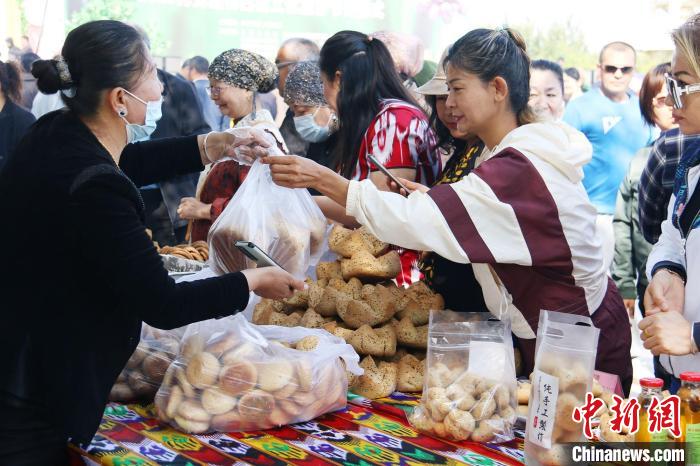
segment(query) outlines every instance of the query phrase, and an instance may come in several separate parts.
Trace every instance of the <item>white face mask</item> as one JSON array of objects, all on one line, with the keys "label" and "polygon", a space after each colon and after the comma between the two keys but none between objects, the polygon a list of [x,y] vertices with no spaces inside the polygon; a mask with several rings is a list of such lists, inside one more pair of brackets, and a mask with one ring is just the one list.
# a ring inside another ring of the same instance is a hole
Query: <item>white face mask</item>
[{"label": "white face mask", "polygon": [[140,141],[148,140],[156,128],[156,125],[162,116],[162,105],[163,99],[162,95],[157,101],[151,101],[147,102],[127,90],[123,90],[128,94],[145,105],[146,105],[146,112],[144,125],[131,123],[125,118],[126,112],[120,113],[120,117],[126,122],[127,144]]},{"label": "white face mask", "polygon": [[294,117],[294,124],[297,131],[301,136],[305,140],[312,143],[320,142],[326,140],[330,135],[330,130],[328,126],[320,126],[315,122],[314,117],[318,110],[312,114],[309,114],[298,117]]}]

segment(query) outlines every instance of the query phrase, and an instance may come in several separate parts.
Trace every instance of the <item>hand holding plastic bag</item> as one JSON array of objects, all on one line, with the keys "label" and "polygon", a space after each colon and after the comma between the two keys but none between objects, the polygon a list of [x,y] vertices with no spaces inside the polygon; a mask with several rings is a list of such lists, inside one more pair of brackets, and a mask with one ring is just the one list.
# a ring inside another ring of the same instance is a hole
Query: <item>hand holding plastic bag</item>
[{"label": "hand holding plastic bag", "polygon": [[[261,248],[285,270],[298,278],[304,278],[308,268],[317,263],[322,253],[326,231],[326,219],[306,189],[290,189],[278,186],[272,180],[269,167],[256,160],[245,180],[222,213],[211,227],[208,236],[208,241],[210,248],[210,265],[217,274],[239,271],[256,267],[255,263],[239,251],[235,246],[236,241],[251,241]],[[272,147],[271,151],[281,153],[280,149]],[[240,128],[241,132],[252,128]]]},{"label": "hand holding plastic bag", "polygon": [[233,159],[244,165],[252,165],[258,159],[270,155],[285,155],[281,141],[278,141],[275,134],[279,134],[278,130],[272,123],[266,122],[259,122],[252,126],[232,128],[225,131],[226,133],[231,134],[235,137],[235,142],[230,146],[226,148],[226,159]]},{"label": "hand holding plastic bag", "polygon": [[159,418],[186,432],[192,433],[261,430],[292,423],[307,421],[327,412],[343,408],[346,404],[347,382],[346,370],[359,375],[362,371],[358,364],[359,357],[350,345],[322,330],[252,325],[239,314],[231,318],[202,322],[188,327],[178,358],[171,366],[156,397]]}]

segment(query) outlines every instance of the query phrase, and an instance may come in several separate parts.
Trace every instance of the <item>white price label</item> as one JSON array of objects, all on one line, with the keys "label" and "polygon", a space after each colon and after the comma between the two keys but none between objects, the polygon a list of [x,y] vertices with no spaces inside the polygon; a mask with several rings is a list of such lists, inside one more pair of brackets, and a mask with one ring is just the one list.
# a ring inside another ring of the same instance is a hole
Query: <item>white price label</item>
[{"label": "white price label", "polygon": [[535,370],[533,376],[533,395],[530,408],[527,429],[528,440],[546,449],[550,449],[552,436],[556,415],[556,408],[559,390],[558,387],[558,378],[552,376],[539,370]]}]

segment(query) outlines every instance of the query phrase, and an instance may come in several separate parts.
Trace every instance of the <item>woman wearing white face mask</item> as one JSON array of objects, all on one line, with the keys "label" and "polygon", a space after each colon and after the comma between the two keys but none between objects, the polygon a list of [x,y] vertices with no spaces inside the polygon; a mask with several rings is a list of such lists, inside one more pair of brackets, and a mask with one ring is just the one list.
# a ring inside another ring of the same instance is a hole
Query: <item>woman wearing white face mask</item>
[{"label": "woman wearing white face mask", "polygon": [[[269,111],[261,108],[256,108],[256,96],[258,92],[268,92],[274,88],[278,72],[274,64],[260,55],[240,49],[231,49],[217,56],[211,63],[208,73],[211,97],[223,114],[235,121],[235,128],[250,127],[258,127],[272,133],[278,141],[283,143],[283,139]],[[193,220],[191,237],[192,241],[206,240],[209,229],[226,207],[246,177],[249,167],[232,160],[225,160],[211,165],[198,192],[198,198],[186,197],[182,199],[177,213],[182,219]]]},{"label": "woman wearing white face mask", "polygon": [[170,278],[145,230],[143,204],[135,184],[141,185],[203,169],[203,165],[227,155],[235,145],[251,148],[254,140],[236,140],[232,134],[223,133],[127,144],[150,134],[158,117],[161,91],[154,64],[137,30],[118,21],[94,21],[78,27],[68,34],[60,58],[37,61],[32,69],[41,92],[62,92],[68,110],[51,112],[37,121],[12,153],[0,174],[0,195],[9,202],[0,203],[0,215],[7,220],[0,231],[0,242],[15,245],[7,250],[0,284],[4,322],[0,347],[6,363],[0,374],[0,455],[2,464],[47,466],[67,463],[66,446],[69,438],[78,444],[90,441],[98,427],[110,389],[138,343],[142,321],[161,329],[175,328],[199,320],[229,315],[246,307],[251,290],[263,296],[281,298],[304,286],[284,271],[272,268],[251,270],[178,285]]},{"label": "woman wearing white face mask", "polygon": [[293,112],[295,128],[302,138],[310,143],[306,156],[311,159],[325,166],[330,166],[332,154],[335,144],[335,138],[334,134],[337,129],[337,119],[325,100],[318,63],[314,61],[305,61],[295,65],[286,77],[283,97]]}]

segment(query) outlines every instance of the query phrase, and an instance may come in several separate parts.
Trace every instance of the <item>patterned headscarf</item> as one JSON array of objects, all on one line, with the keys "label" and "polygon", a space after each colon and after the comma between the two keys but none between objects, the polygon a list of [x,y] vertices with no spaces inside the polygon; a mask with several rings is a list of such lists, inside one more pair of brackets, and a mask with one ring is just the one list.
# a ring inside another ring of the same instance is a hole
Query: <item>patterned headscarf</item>
[{"label": "patterned headscarf", "polygon": [[217,56],[210,65],[207,75],[211,78],[242,89],[264,93],[272,91],[276,86],[276,80],[278,76],[278,69],[272,62],[257,54],[241,49],[231,49]]},{"label": "patterned headscarf", "polygon": [[285,82],[284,99],[286,103],[291,104],[314,106],[326,106],[327,104],[323,92],[323,86],[321,82],[319,63],[315,61],[304,61],[296,64],[289,73]]}]

